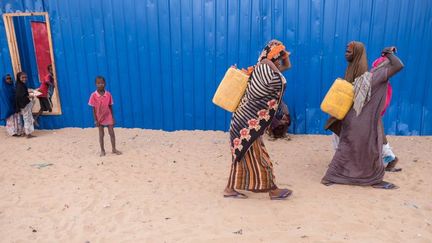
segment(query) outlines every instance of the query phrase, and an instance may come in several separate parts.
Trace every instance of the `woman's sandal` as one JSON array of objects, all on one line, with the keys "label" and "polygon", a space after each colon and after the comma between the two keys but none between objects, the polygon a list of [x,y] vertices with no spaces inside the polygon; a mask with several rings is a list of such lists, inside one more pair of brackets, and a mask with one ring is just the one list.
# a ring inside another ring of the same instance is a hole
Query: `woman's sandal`
[{"label": "woman's sandal", "polygon": [[330,186],[334,184],[336,184],[332,182],[324,179],[323,180],[322,178],[321,183],[326,186]]},{"label": "woman's sandal", "polygon": [[387,164],[387,167],[386,165],[385,171],[390,172],[398,172],[402,171],[402,168],[395,168],[395,167],[398,162],[398,158],[396,156],[395,159]]},{"label": "woman's sandal", "polygon": [[292,190],[286,189],[281,189],[281,193],[280,191],[279,195],[275,196],[270,195],[270,199],[273,200],[283,200],[289,197],[293,192]]},{"label": "woman's sandal", "polygon": [[381,182],[377,184],[371,186],[374,188],[381,189],[391,190],[392,189],[398,189],[399,187],[392,183],[384,181]]},{"label": "woman's sandal", "polygon": [[223,195],[225,199],[226,198],[242,199],[246,199],[249,197],[244,194],[239,192],[235,192],[235,194],[225,194]]}]

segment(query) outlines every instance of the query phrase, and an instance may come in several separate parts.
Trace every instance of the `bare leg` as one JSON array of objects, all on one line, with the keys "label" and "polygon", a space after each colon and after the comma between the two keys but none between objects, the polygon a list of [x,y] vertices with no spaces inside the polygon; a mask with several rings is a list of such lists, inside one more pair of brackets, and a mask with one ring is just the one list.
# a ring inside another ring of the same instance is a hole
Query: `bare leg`
[{"label": "bare leg", "polygon": [[116,149],[115,137],[114,128],[113,130],[113,125],[109,125],[108,128],[109,133],[111,141],[112,147],[112,153],[119,155],[123,154],[120,151]]},{"label": "bare leg", "polygon": [[101,124],[98,128],[99,130],[99,141],[101,150],[100,157],[105,156],[106,152],[105,154],[104,143],[104,128]]},{"label": "bare leg", "polygon": [[38,119],[39,117],[43,112],[42,107],[35,116],[34,118],[34,122],[35,126],[39,127]]},{"label": "bare leg", "polygon": [[384,145],[388,143],[384,130],[383,123],[382,121],[382,129],[381,130],[383,139],[383,143]]},{"label": "bare leg", "polygon": [[383,150],[386,149],[387,152],[385,153],[383,152],[383,159],[387,157],[393,158],[393,160],[387,163],[385,170],[385,171],[390,172],[399,172],[403,170],[401,168],[397,168],[395,167],[398,162],[398,158],[396,157],[388,144],[388,142],[386,136],[384,132],[384,128],[382,125],[383,146]]}]

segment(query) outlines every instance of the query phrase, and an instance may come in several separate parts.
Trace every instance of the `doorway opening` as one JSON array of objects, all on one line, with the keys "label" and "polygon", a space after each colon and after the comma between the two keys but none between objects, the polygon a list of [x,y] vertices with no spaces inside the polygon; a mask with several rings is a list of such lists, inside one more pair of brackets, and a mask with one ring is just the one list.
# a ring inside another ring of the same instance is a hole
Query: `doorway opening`
[{"label": "doorway opening", "polygon": [[[47,96],[52,110],[43,112],[43,115],[61,115],[61,106],[53,50],[49,17],[47,12],[34,12],[32,13],[12,13],[3,15],[14,75],[15,79],[17,73],[22,71],[26,73],[28,77],[27,85],[29,89],[37,89]],[[40,108],[40,102],[37,98],[32,112],[37,113]]]}]

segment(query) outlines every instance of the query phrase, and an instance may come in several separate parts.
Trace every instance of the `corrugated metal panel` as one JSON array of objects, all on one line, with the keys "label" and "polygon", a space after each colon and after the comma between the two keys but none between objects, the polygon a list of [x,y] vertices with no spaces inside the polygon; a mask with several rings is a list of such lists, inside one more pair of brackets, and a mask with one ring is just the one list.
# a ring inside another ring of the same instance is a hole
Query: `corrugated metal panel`
[{"label": "corrugated metal panel", "polygon": [[[22,60],[21,65],[22,65],[22,69],[27,71],[28,76],[28,86],[32,88],[38,88],[40,84],[39,81],[38,70],[34,48],[33,38],[32,34],[31,25],[31,21],[44,21],[44,18],[40,16],[33,16],[29,17],[19,17],[14,19],[14,24],[18,47],[20,53],[20,57],[24,56],[28,58],[19,58]],[[24,42],[29,43],[29,46],[23,44]]]},{"label": "corrugated metal panel", "polygon": [[[210,100],[227,67],[235,63],[242,68],[254,64],[262,47],[269,39],[276,38],[282,40],[292,52],[293,68],[285,73],[288,81],[288,87],[285,97],[293,117],[292,133],[324,133],[322,127],[327,117],[319,108],[322,98],[335,78],[344,74],[345,67],[344,50],[347,43],[353,39],[366,43],[370,62],[379,55],[381,48],[395,44],[399,49],[399,54],[406,66],[404,70],[391,80],[394,88],[394,97],[384,119],[386,128],[390,134],[413,135],[432,135],[432,86],[427,69],[432,60],[432,0],[369,1],[319,0],[302,1],[266,0],[106,0],[67,0],[61,1],[1,0],[0,12],[49,11],[50,17],[63,115],[55,117],[44,117],[42,124],[46,129],[70,126],[85,127],[92,125],[92,115],[86,101],[94,88],[95,75],[104,75],[115,100],[115,115],[119,126],[170,130],[187,129],[209,129],[228,130],[230,114],[214,106]],[[0,19],[0,74],[12,71],[3,21]]]}]

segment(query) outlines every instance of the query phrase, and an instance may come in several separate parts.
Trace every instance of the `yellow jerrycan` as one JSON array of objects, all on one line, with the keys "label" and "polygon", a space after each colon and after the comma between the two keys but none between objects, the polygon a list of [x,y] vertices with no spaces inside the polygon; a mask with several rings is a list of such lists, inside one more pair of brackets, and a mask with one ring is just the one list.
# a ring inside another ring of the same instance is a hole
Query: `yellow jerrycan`
[{"label": "yellow jerrycan", "polygon": [[353,85],[347,81],[338,77],[330,88],[321,104],[321,110],[326,113],[338,119],[339,120],[343,120],[346,115],[352,106],[353,105],[354,93]]},{"label": "yellow jerrycan", "polygon": [[238,69],[233,67],[230,67],[225,74],[225,75],[218,87],[214,95],[213,99],[213,103],[222,108],[226,110],[231,112],[235,112],[245,92],[248,83],[249,75]]}]

